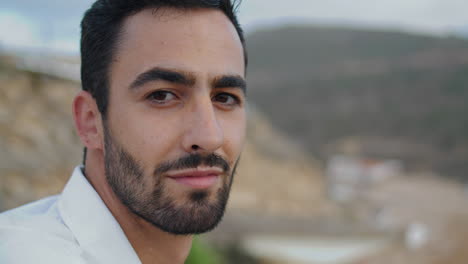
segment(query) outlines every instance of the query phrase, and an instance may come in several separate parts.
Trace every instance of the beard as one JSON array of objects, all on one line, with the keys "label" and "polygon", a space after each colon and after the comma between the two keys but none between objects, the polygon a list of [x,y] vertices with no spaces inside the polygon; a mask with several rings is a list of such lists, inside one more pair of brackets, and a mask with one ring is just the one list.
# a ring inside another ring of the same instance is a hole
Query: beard
[{"label": "beard", "polygon": [[[111,137],[108,127],[104,126],[104,135],[105,151],[104,156],[106,180],[116,195],[130,211],[160,229],[171,234],[181,235],[198,234],[210,231],[218,225],[224,214],[237,164],[236,162],[232,171],[227,161],[215,154],[203,155],[197,153],[188,155],[177,160],[163,163],[155,167],[151,176],[152,180],[145,179],[143,168],[136,159]],[[195,190],[185,193],[181,203],[181,197],[177,198],[170,192],[165,184],[163,174],[171,170],[187,169],[196,168],[201,165],[223,168],[222,181],[222,186],[217,189],[213,200],[210,194],[211,190]],[[152,183],[148,189],[148,182]]]}]

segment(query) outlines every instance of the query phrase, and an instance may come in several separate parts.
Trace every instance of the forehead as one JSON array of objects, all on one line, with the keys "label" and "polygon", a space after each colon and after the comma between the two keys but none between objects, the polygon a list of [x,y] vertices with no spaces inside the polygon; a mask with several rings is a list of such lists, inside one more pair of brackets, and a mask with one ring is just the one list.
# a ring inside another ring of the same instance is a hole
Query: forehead
[{"label": "forehead", "polygon": [[156,66],[169,67],[202,74],[231,74],[244,75],[244,62],[242,45],[235,28],[229,19],[220,10],[202,9],[183,10],[168,8],[161,8],[156,10],[147,9],[129,17],[124,21],[122,32],[118,43],[114,61],[111,67],[111,80],[118,77],[121,82],[123,78],[130,79],[138,74]]}]

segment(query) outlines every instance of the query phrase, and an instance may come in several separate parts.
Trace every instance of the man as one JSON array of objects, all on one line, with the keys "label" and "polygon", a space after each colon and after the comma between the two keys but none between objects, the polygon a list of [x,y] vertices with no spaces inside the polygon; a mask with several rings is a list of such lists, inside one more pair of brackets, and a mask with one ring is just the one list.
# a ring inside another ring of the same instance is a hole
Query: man
[{"label": "man", "polygon": [[78,134],[86,148],[84,165],[77,167],[61,194],[7,212],[0,216],[0,263],[184,263],[191,247],[192,235],[209,231],[215,227],[222,218],[236,167],[245,138],[246,115],[245,76],[246,59],[243,34],[234,14],[233,5],[229,0],[98,0],[86,13],[82,22],[81,54],[82,58],[82,90],[73,101],[74,121]]}]

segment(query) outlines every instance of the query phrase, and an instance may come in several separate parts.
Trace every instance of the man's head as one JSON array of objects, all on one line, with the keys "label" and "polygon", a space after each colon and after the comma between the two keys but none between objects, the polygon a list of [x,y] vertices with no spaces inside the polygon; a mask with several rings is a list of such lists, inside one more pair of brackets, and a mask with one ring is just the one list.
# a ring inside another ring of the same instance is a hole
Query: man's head
[{"label": "man's head", "polygon": [[94,153],[95,161],[103,163],[106,179],[112,191],[130,211],[161,229],[174,234],[188,234],[205,232],[215,227],[223,215],[234,173],[245,138],[246,115],[245,110],[245,71],[246,61],[243,36],[234,14],[233,7],[229,0],[110,0],[104,1],[98,0],[86,14],[82,23],[82,79],[83,91],[75,98],[74,107],[75,122],[80,136],[88,149]]}]

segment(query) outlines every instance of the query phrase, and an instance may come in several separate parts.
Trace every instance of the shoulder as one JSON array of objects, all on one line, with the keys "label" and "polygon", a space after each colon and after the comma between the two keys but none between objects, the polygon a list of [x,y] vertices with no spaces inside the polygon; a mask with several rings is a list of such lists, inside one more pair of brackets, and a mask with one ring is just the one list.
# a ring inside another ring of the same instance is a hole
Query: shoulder
[{"label": "shoulder", "polygon": [[37,233],[48,234],[58,236],[65,236],[70,232],[62,220],[59,211],[57,207],[58,195],[52,196],[27,204],[0,214],[0,234],[3,236],[10,234],[30,232],[33,234]]},{"label": "shoulder", "polygon": [[63,222],[57,207],[57,196],[52,196],[17,208],[0,214],[0,263],[67,263],[78,264],[85,263],[80,260],[81,253],[80,249],[68,227]]},{"label": "shoulder", "polygon": [[16,232],[14,236],[8,236],[4,237],[0,233],[0,263],[5,264],[18,264],[39,263],[50,264],[59,263],[84,264],[83,255],[79,247],[69,241],[46,234],[35,233],[35,235],[29,231],[22,231]]}]

